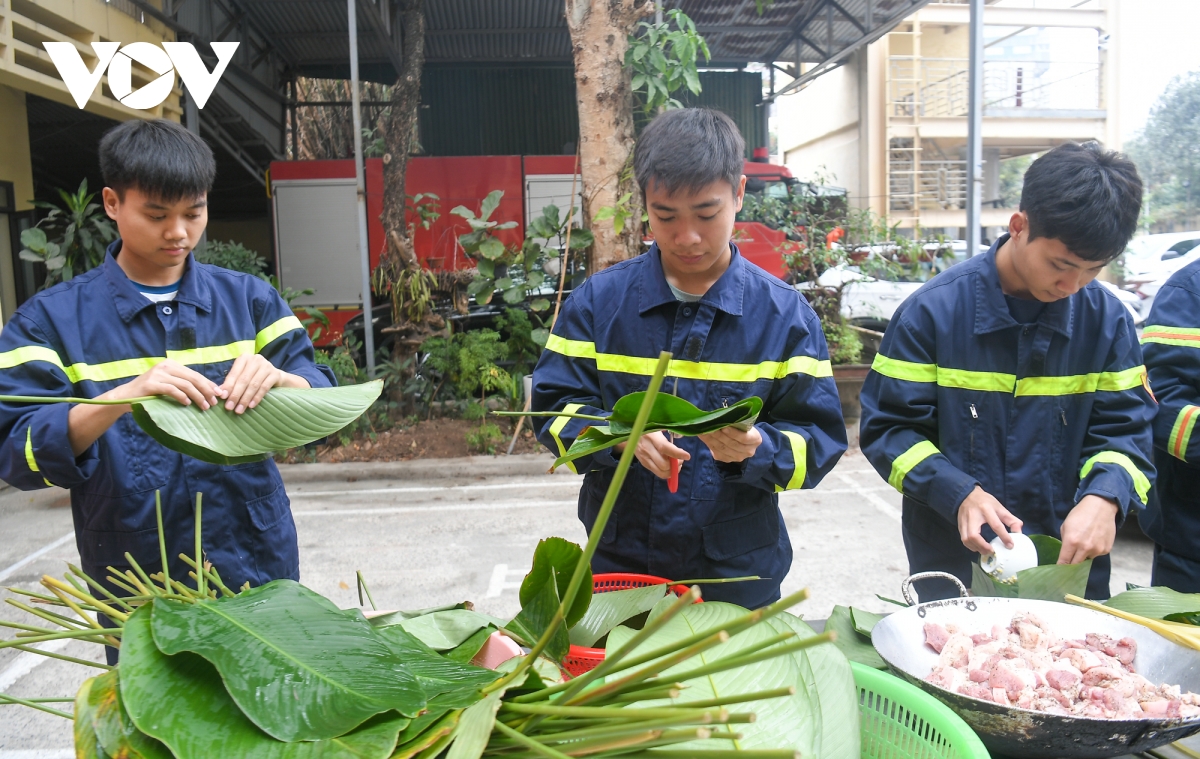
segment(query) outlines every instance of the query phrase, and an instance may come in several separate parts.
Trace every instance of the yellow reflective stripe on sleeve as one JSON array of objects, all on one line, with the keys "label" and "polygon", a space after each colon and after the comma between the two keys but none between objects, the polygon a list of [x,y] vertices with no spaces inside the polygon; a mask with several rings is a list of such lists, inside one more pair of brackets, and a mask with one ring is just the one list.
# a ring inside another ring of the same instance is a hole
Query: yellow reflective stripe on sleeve
[{"label": "yellow reflective stripe on sleeve", "polygon": [[1200,407],[1193,405],[1187,405],[1181,410],[1176,419],[1169,437],[1168,453],[1178,459],[1185,462],[1191,436],[1197,420],[1200,416]]},{"label": "yellow reflective stripe on sleeve", "polygon": [[1139,366],[1117,372],[1106,372],[1081,375],[1050,377],[1029,377],[1018,380],[1016,390],[1016,396],[1057,396],[1090,393],[1100,391],[1121,391],[1133,389],[1142,386],[1142,378],[1145,372],[1144,366]]},{"label": "yellow reflective stripe on sleeve", "polygon": [[36,462],[33,451],[31,435],[31,427],[27,427],[27,437],[24,451],[27,464],[30,470],[35,473],[39,473],[40,469]]},{"label": "yellow reflective stripe on sleeve", "polygon": [[[738,382],[752,382],[762,379],[779,379],[794,374],[803,374],[819,378],[832,376],[832,366],[830,361],[807,356],[796,356],[782,362],[766,361],[755,364],[700,362],[671,360],[665,376],[699,380]],[[599,371],[652,376],[659,359],[597,352],[593,342],[570,340],[552,334],[546,344],[547,349],[568,357],[596,360]]]},{"label": "yellow reflective stripe on sleeve", "polygon": [[49,363],[61,369],[64,368],[61,359],[54,350],[41,346],[27,346],[0,353],[0,369],[10,368],[33,361],[41,361]]},{"label": "yellow reflective stripe on sleeve", "polygon": [[1143,503],[1147,503],[1148,495],[1151,485],[1149,480],[1144,473],[1140,471],[1126,455],[1118,452],[1110,451],[1101,451],[1086,461],[1081,470],[1080,475],[1080,480],[1085,479],[1096,463],[1110,463],[1119,465],[1129,473],[1133,481],[1136,492]]},{"label": "yellow reflective stripe on sleeve", "polygon": [[115,380],[139,376],[168,358],[184,365],[196,365],[232,361],[242,355],[259,352],[277,338],[295,329],[304,329],[301,323],[295,315],[282,318],[258,332],[255,340],[244,340],[221,345],[167,352],[166,357],[150,357],[126,359],[96,364],[78,363],[64,366],[59,356],[51,349],[40,346],[28,346],[0,353],[0,369],[10,368],[33,361],[47,362],[62,369],[71,382],[92,381],[98,382]]},{"label": "yellow reflective stripe on sleeve", "polygon": [[[560,437],[562,431],[572,418],[563,416],[557,417],[550,427],[549,431],[556,444],[559,451],[559,456],[566,455],[567,449]],[[569,404],[561,410],[566,413],[577,413],[584,405],[575,403]],[[566,464],[572,472],[578,473],[573,461]]]},{"label": "yellow reflective stripe on sleeve", "polygon": [[1200,348],[1200,329],[1192,328],[1173,327],[1157,325],[1146,325],[1141,338],[1141,343],[1152,343],[1185,347]]},{"label": "yellow reflective stripe on sleeve", "polygon": [[586,358],[595,359],[597,354],[594,343],[567,339],[555,334],[550,334],[545,348],[565,356],[576,358]]},{"label": "yellow reflective stripe on sleeve", "polygon": [[807,465],[807,443],[803,436],[795,432],[783,431],[790,444],[794,460],[794,469],[791,477],[785,487],[776,486],[776,492],[802,488],[806,477]]},{"label": "yellow reflective stripe on sleeve", "polygon": [[870,368],[883,375],[895,379],[914,382],[936,383],[938,379],[938,367],[934,364],[923,364],[890,358],[878,352]]},{"label": "yellow reflective stripe on sleeve", "polygon": [[895,489],[903,494],[903,482],[908,473],[916,466],[927,458],[940,453],[939,449],[931,442],[927,440],[923,440],[908,449],[894,460],[888,483]]},{"label": "yellow reflective stripe on sleeve", "polygon": [[284,334],[291,331],[304,328],[299,319],[293,314],[278,320],[257,333],[253,346],[253,352],[257,353],[262,351],[265,346]]},{"label": "yellow reflective stripe on sleeve", "polygon": [[1017,383],[1015,375],[1002,373],[952,369],[937,367],[937,381],[939,386],[944,387],[992,392],[1012,393]]},{"label": "yellow reflective stripe on sleeve", "polygon": [[[34,456],[31,437],[31,427],[27,427],[27,438],[25,448],[25,456],[27,464],[32,472],[36,473],[40,473],[40,469],[37,464]],[[55,487],[50,481],[43,476],[43,482],[50,487]]]}]

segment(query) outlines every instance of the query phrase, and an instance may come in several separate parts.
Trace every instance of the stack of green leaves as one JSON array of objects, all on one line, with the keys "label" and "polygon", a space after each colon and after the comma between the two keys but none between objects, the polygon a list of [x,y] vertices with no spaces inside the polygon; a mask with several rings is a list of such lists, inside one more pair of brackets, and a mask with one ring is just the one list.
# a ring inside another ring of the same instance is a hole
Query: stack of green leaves
[{"label": "stack of green leaves", "polygon": [[1017,572],[1015,579],[1008,581],[997,581],[982,570],[978,563],[972,563],[972,580],[971,590],[974,596],[1015,598],[1063,602],[1067,595],[1084,595],[1092,563],[1090,559],[1077,564],[1065,565],[1057,564],[1061,548],[1061,541],[1046,535],[1029,535],[1038,553],[1038,566]]},{"label": "stack of green leaves", "polygon": [[[841,759],[857,757],[857,704],[848,662],[828,640],[784,612],[808,596],[803,590],[755,612],[724,604],[695,605],[699,589],[655,603],[642,630],[611,629],[606,660],[581,677],[565,681],[558,665],[569,649],[569,629],[588,618],[591,559],[633,459],[633,445],[624,453],[585,549],[560,539],[543,540],[521,591],[522,611],[508,623],[473,612],[467,605],[387,614],[368,621],[358,609],[344,610],[293,581],[282,580],[234,593],[214,568],[199,561],[201,510],[197,501],[196,558],[181,557],[193,568],[190,586],[163,573],[148,575],[127,553],[132,569],[108,577],[130,595],[120,599],[74,567],[65,582],[42,578],[52,595],[25,594],[75,612],[77,619],[21,604],[62,631],[8,622],[22,632],[0,646],[44,653],[29,644],[66,637],[121,646],[117,668],[49,652],[45,654],[105,670],[79,690],[74,717],[78,757],[194,758],[229,756],[274,759],[344,757],[479,759],[483,757],[691,757],[702,749],[710,759],[753,756],[759,759],[793,759],[800,754]],[[531,648],[493,672],[467,663],[496,627]],[[664,355],[629,434],[632,442],[642,434],[670,355]],[[42,704],[0,695],[0,699],[70,716]],[[588,634],[610,625],[614,615],[606,612]],[[160,559],[167,566],[160,513]],[[116,627],[103,627],[96,616],[103,612]]]},{"label": "stack of green leaves", "polygon": [[[695,436],[711,433],[730,426],[745,430],[754,424],[762,408],[762,399],[751,397],[712,411],[704,411],[685,400],[672,395],[656,394],[645,428],[646,433],[665,431],[678,436]],[[515,416],[551,416],[583,419],[605,423],[586,428],[575,440],[567,451],[554,462],[555,467],[628,441],[632,433],[635,419],[648,393],[638,392],[619,398],[608,416],[589,415],[564,412],[493,412],[498,415]]]}]

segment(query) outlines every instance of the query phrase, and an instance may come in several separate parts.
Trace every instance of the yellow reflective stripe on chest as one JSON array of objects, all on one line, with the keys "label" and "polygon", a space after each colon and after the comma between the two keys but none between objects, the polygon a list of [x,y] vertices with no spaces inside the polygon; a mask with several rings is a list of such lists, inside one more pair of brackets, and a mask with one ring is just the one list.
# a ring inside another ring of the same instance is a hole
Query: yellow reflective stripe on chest
[{"label": "yellow reflective stripe on chest", "polygon": [[878,353],[871,368],[880,374],[898,380],[936,384],[943,387],[990,392],[1012,393],[1017,396],[1056,396],[1106,391],[1120,391],[1134,389],[1142,385],[1144,365],[1116,372],[1105,372],[1080,375],[1029,377],[1018,380],[1014,374],[955,369],[894,359]]},{"label": "yellow reflective stripe on chest", "polygon": [[50,363],[63,371],[72,383],[88,380],[98,382],[139,376],[167,358],[185,365],[196,365],[231,361],[244,354],[259,352],[271,342],[290,331],[304,327],[294,315],[280,319],[258,332],[254,340],[237,341],[223,345],[167,352],[167,356],[126,359],[96,364],[76,363],[65,367],[56,351],[42,346],[26,346],[0,354],[0,370],[35,361]]},{"label": "yellow reflective stripe on chest", "polygon": [[[700,362],[671,360],[665,376],[699,380],[741,382],[751,382],[763,379],[779,379],[794,374],[803,374],[815,377],[832,377],[832,367],[830,361],[806,356],[797,356],[784,361],[766,361],[755,364]],[[595,360],[599,371],[653,376],[658,359],[597,352],[593,342],[566,339],[556,335],[551,335],[546,345],[547,349],[564,356]]]}]

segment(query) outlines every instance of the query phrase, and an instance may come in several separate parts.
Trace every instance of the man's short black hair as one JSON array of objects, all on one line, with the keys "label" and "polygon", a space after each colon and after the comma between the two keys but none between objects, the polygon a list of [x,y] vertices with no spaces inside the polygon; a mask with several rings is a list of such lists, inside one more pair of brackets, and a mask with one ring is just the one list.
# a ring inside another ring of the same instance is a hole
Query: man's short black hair
[{"label": "man's short black hair", "polygon": [[644,194],[651,181],[672,195],[682,188],[694,193],[717,180],[727,181],[736,193],[743,173],[745,142],[735,123],[725,114],[709,108],[682,108],[668,111],[658,116],[646,126],[637,141],[634,153],[634,168],[637,182]]},{"label": "man's short black hair", "polygon": [[1085,144],[1067,143],[1053,149],[1034,161],[1025,174],[1020,207],[1029,219],[1029,239],[1046,238],[1059,240],[1075,255],[1089,261],[1109,261],[1121,254],[1135,232],[1142,202],[1143,186],[1135,165],[1128,157],[1116,151],[1106,151],[1094,141]]},{"label": "man's short black hair", "polygon": [[99,155],[101,171],[106,185],[116,191],[122,200],[127,189],[134,188],[151,197],[169,203],[206,194],[211,188],[215,179],[216,167],[212,151],[202,139],[176,122],[162,119],[150,120],[133,119],[109,130],[100,141]]}]

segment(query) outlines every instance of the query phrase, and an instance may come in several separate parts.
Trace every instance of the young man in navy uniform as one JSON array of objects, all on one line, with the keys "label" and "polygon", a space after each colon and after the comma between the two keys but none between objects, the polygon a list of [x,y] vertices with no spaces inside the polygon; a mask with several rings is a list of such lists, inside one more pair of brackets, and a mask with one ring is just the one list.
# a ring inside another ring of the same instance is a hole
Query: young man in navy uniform
[{"label": "young man in navy uniform", "polygon": [[[133,120],[109,130],[100,143],[104,209],[116,224],[121,237],[109,246],[104,264],[36,295],[16,311],[0,335],[0,394],[124,399],[159,394],[206,410],[220,404],[237,414],[254,407],[271,387],[328,387],[335,382],[328,368],[315,364],[312,345],[304,328],[275,290],[260,278],[198,263],[191,254],[207,224],[207,197],[216,174],[213,156],[205,142],[174,122]],[[288,499],[275,464],[271,460],[235,466],[215,466],[166,449],[143,432],[132,419],[129,406],[0,403],[0,479],[25,490],[56,486],[69,489],[78,547],[84,571],[103,582],[109,567],[128,569],[127,552],[150,574],[161,570],[154,497],[160,492],[171,577],[186,578],[188,569],[176,556],[193,552],[195,494],[203,493],[203,550],[229,587],[300,577],[297,540]]]},{"label": "young man in navy uniform", "polygon": [[[658,116],[643,132],[635,149],[634,166],[656,242],[647,253],[595,274],[568,298],[534,374],[533,409],[605,414],[624,395],[646,389],[661,350],[674,353],[663,388],[706,410],[756,395],[765,402],[757,423],[746,432],[730,428],[708,435],[670,440],[666,434],[649,434],[639,441],[637,456],[592,563],[593,572],[642,572],[671,579],[714,578],[759,575],[760,581],[705,585],[705,597],[755,608],[776,600],[793,557],[776,492],[816,485],[846,449],[846,435],[826,344],[817,316],[795,289],[743,259],[730,239],[744,193],[743,139],[729,117],[708,109],[677,109]],[[587,473],[579,498],[579,518],[591,530],[621,451],[616,449],[575,460],[575,470]],[[582,420],[550,418],[541,424],[539,438],[556,455],[564,452],[587,425]],[[677,493],[670,492],[667,481],[672,459],[682,462]]]},{"label": "young man in navy uniform", "polygon": [[[1110,553],[1120,521],[1145,506],[1153,477],[1150,424],[1155,411],[1132,318],[1122,303],[1094,280],[1104,266],[1122,252],[1135,230],[1143,189],[1135,167],[1125,156],[1090,145],[1065,144],[1036,159],[1025,175],[1019,211],[1011,217],[1008,230],[986,254],[951,267],[911,295],[892,318],[862,393],[861,448],[876,470],[903,494],[902,529],[911,572],[945,570],[969,585],[975,554],[990,553],[993,532],[1011,547],[1010,530],[1049,535],[1062,539],[1061,564],[1094,560],[1086,595],[1100,600],[1109,596]],[[916,584],[922,602],[958,594],[949,580],[926,580]]]},{"label": "young man in navy uniform", "polygon": [[1154,422],[1154,459],[1158,476],[1147,511],[1140,519],[1144,532],[1156,542],[1151,584],[1167,586],[1179,592],[1200,593],[1200,436],[1193,435],[1200,416],[1200,262],[1193,262],[1173,275],[1157,293],[1142,336],[1142,344],[1151,383],[1159,403],[1158,412]]}]

